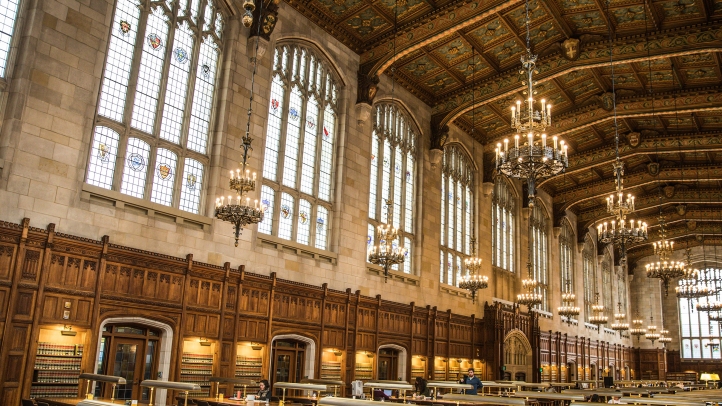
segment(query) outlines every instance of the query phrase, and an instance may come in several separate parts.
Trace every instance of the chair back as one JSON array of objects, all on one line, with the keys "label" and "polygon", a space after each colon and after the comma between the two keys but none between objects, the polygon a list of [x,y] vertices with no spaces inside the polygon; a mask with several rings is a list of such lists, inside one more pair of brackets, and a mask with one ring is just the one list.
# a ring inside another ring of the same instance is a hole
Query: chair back
[{"label": "chair back", "polygon": [[35,403],[32,401],[34,400],[26,399],[21,399],[21,405],[24,406],[35,406]]}]

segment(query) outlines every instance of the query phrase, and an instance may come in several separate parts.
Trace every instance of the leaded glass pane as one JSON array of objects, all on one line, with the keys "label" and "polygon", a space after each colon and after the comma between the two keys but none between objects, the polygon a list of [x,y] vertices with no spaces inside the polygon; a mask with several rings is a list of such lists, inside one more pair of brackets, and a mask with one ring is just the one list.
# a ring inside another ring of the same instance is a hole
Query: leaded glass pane
[{"label": "leaded glass pane", "polygon": [[277,173],[278,159],[281,131],[281,117],[284,106],[285,90],[280,75],[275,75],[272,83],[271,92],[271,99],[269,104],[268,127],[265,142],[266,144],[265,148],[263,176],[267,179],[277,181]]},{"label": "leaded glass pane", "polygon": [[387,219],[387,214],[385,200],[391,200],[391,161],[392,157],[390,144],[388,140],[384,140],[382,177],[382,191],[381,195],[383,207],[381,214],[381,222],[388,223],[393,219]]},{"label": "leaded glass pane", "polygon": [[155,166],[155,172],[151,197],[151,201],[157,203],[168,206],[172,205],[173,197],[173,188],[177,163],[177,155],[168,149],[159,148],[157,152]]},{"label": "leaded glass pane", "polygon": [[294,209],[295,207],[294,198],[290,195],[286,193],[282,193],[281,198],[279,226],[279,237],[285,239],[289,240],[292,238],[292,234],[294,219]]},{"label": "leaded glass pane", "polygon": [[200,196],[202,188],[203,174],[203,165],[199,162],[191,158],[186,158],[185,160],[181,191],[179,209],[198,214],[200,207]]},{"label": "leaded glass pane", "polygon": [[311,204],[307,201],[302,199],[299,203],[298,219],[298,223],[296,239],[297,242],[302,244],[309,245],[309,239],[311,219]]},{"label": "leaded glass pane", "polygon": [[302,193],[313,194],[315,169],[316,145],[316,135],[318,131],[317,125],[318,121],[318,105],[314,97],[311,97],[307,104],[306,117],[304,128],[305,128],[303,147],[303,158],[300,189]]},{"label": "leaded glass pane", "polygon": [[412,245],[411,240],[409,237],[405,237],[404,240],[404,248],[406,248],[406,254],[403,268],[404,272],[405,273],[409,274],[411,273],[412,265],[411,263],[412,259]]},{"label": "leaded glass pane", "polygon": [[139,71],[137,81],[133,112],[132,113],[131,126],[152,135],[153,132],[163,71],[168,33],[168,18],[161,7],[155,7],[147,20],[145,41],[142,42],[143,46]]},{"label": "leaded glass pane", "polygon": [[298,88],[294,87],[291,92],[289,104],[290,106],[288,114],[285,149],[285,153],[283,177],[283,185],[293,188],[296,188],[296,180],[298,160],[301,112],[301,105],[302,101],[300,92]]},{"label": "leaded glass pane", "polygon": [[19,5],[19,0],[6,0],[1,2],[0,3],[0,77],[5,77],[7,62],[16,21]]},{"label": "leaded glass pane", "polygon": [[161,138],[174,143],[179,143],[181,134],[184,117],[184,111],[188,90],[188,84],[190,68],[193,61],[190,60],[193,49],[194,43],[192,32],[187,22],[183,21],[175,31],[175,36],[170,59],[170,68],[168,72],[165,98],[160,133]]},{"label": "leaded glass pane", "polygon": [[454,286],[458,287],[461,280],[462,270],[462,264],[461,257],[457,255],[456,260],[456,274]]},{"label": "leaded glass pane", "polygon": [[145,190],[145,186],[149,163],[150,149],[149,145],[145,142],[136,138],[129,138],[126,151],[125,164],[120,192],[126,194],[139,198],[144,198]]},{"label": "leaded glass pane", "polygon": [[217,61],[219,52],[215,43],[209,36],[201,44],[197,67],[194,93],[188,135],[187,147],[192,150],[201,153],[205,153],[209,136],[210,121],[212,108]]},{"label": "leaded glass pane", "polygon": [[319,198],[330,202],[331,176],[331,171],[333,151],[336,117],[328,104],[324,112],[324,126],[321,133],[321,152],[319,174]]},{"label": "leaded glass pane", "polygon": [[393,223],[396,228],[401,228],[400,220],[402,215],[402,187],[402,163],[403,163],[401,151],[397,148],[394,158],[394,176],[393,180],[394,186],[393,202],[394,201]]},{"label": "leaded glass pane", "polygon": [[376,218],[377,216],[376,210],[377,196],[378,173],[379,149],[379,140],[374,130],[374,134],[372,138],[372,146],[370,168],[371,166],[370,175],[369,207],[369,218]]},{"label": "leaded glass pane", "polygon": [[319,249],[327,249],[327,236],[329,223],[328,214],[328,210],[323,206],[317,206],[316,229],[315,247]]},{"label": "leaded glass pane", "polygon": [[451,285],[455,284],[454,283],[454,265],[453,257],[451,253],[447,253],[447,283]]},{"label": "leaded glass pane", "polygon": [[413,232],[413,218],[414,196],[414,160],[410,153],[406,156],[406,171],[404,176],[406,197],[405,208],[404,228],[406,232],[411,233]]},{"label": "leaded glass pane", "polygon": [[375,229],[373,225],[372,224],[368,224],[367,239],[367,251],[371,249],[374,246],[375,242],[375,237],[376,237],[375,233]]},{"label": "leaded glass pane", "polygon": [[444,267],[445,269],[444,263],[445,265],[444,257],[444,253],[442,250],[440,253],[440,278],[439,282],[443,284],[444,282],[445,284],[444,275],[445,277]]},{"label": "leaded glass pane", "polygon": [[110,39],[99,103],[98,114],[118,122],[122,122],[131,69],[133,50],[136,40],[140,11],[135,0],[117,0],[116,7]]},{"label": "leaded glass pane", "polygon": [[441,198],[441,225],[440,242],[443,247],[445,245],[446,227],[446,207],[445,203],[446,199],[446,186],[445,188],[446,182],[446,177],[442,176],[441,183],[441,190],[440,194]]},{"label": "leaded glass pane", "polygon": [[265,208],[264,219],[258,226],[258,231],[265,234],[271,234],[273,226],[274,217],[273,215],[274,211],[275,193],[272,188],[264,184],[261,189],[261,205]]},{"label": "leaded glass pane", "polygon": [[96,127],[93,142],[86,180],[87,183],[107,189],[111,189],[113,184],[113,179],[119,141],[120,138],[118,133],[106,127]]}]

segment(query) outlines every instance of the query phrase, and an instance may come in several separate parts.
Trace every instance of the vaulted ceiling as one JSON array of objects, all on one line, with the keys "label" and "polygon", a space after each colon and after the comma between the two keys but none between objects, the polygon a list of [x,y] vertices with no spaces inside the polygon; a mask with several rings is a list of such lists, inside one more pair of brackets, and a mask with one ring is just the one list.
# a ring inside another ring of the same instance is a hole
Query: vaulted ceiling
[{"label": "vaulted ceiling", "polygon": [[[578,237],[581,241],[587,228],[606,216],[604,198],[614,190],[611,162],[615,159],[615,117],[609,103],[612,87],[608,30],[611,25],[620,154],[625,164],[625,188],[636,195],[638,211],[633,215],[650,223],[650,240],[657,239],[660,212],[666,217],[668,235],[678,241],[677,246],[722,243],[722,0],[611,0],[608,6],[606,0],[530,0],[530,39],[533,53],[539,55],[536,91],[553,104],[553,134],[561,136],[570,144],[568,172],[538,185],[553,197],[556,225],[568,209],[578,215]],[[513,135],[509,119],[509,106],[523,95],[519,59],[526,51],[525,2],[520,0],[286,0],[289,4],[361,56],[360,74],[372,77],[392,70],[395,80],[433,108],[432,131],[451,122],[471,134],[483,145],[490,164],[496,143]],[[629,249],[631,261],[651,253],[647,243]],[[488,182],[494,171],[489,166],[484,172]]]}]

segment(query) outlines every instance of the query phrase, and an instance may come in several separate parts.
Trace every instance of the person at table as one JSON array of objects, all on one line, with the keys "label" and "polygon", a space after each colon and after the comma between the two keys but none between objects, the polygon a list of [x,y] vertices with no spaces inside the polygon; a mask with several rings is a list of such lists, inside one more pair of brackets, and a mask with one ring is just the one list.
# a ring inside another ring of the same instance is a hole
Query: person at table
[{"label": "person at table", "polygon": [[481,389],[483,386],[479,378],[474,375],[474,369],[469,367],[468,371],[468,375],[463,376],[459,381],[459,383],[472,385],[473,389],[465,389],[464,394],[470,395],[474,395],[478,394],[478,389]]},{"label": "person at table", "polygon": [[594,403],[598,403],[603,402],[598,394],[594,394],[589,398],[588,402]]},{"label": "person at table", "polygon": [[416,377],[414,387],[415,385],[415,391],[419,396],[430,397],[430,388],[427,387],[427,380],[421,377]]},{"label": "person at table", "polygon": [[259,390],[257,393],[255,400],[260,401],[270,401],[271,399],[270,385],[268,381],[269,380],[264,379],[262,381],[261,379],[259,386]]},{"label": "person at table", "polygon": [[626,403],[621,401],[621,399],[620,395],[616,395],[616,394],[612,396],[612,400],[611,398],[607,403],[610,404],[626,404]]}]

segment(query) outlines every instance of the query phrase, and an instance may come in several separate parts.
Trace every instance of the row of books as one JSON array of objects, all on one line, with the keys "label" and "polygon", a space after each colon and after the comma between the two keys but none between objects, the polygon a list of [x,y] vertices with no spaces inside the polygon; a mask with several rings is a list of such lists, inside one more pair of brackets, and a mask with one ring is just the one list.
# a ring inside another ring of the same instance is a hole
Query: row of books
[{"label": "row of books", "polygon": [[46,342],[39,342],[38,347],[37,354],[40,355],[70,356],[76,356],[80,357],[83,353],[83,345],[79,344],[73,345],[62,345]]}]

